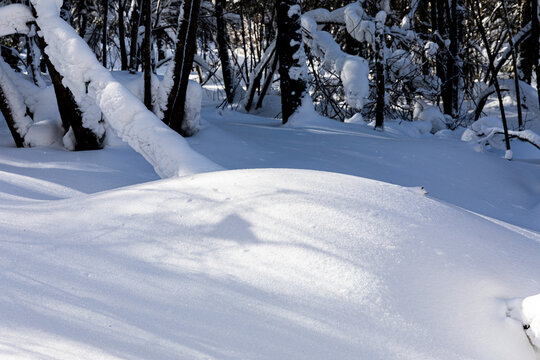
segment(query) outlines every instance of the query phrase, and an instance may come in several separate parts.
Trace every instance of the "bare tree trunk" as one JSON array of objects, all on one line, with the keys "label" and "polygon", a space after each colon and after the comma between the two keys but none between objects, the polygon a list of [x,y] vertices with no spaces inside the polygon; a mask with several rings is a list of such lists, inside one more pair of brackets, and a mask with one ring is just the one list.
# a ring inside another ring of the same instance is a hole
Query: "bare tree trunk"
[{"label": "bare tree trunk", "polygon": [[137,64],[138,36],[140,21],[140,11],[142,4],[142,0],[136,0],[134,8],[132,14],[131,22],[132,26],[131,31],[131,38],[129,60],[129,68],[130,72],[137,72]]},{"label": "bare tree trunk", "polygon": [[274,54],[273,59],[273,60],[270,71],[266,74],[266,78],[258,98],[257,103],[255,108],[258,109],[262,107],[263,101],[266,94],[272,82],[278,63],[278,57]]},{"label": "bare tree trunk", "polygon": [[539,52],[539,37],[540,33],[538,15],[538,0],[531,0],[531,34],[530,36],[532,40],[532,57],[531,61],[534,67],[535,67],[537,88],[539,106],[540,108],[540,75]]},{"label": "bare tree trunk", "polygon": [[121,63],[121,70],[124,71],[128,69],[128,64],[126,44],[125,31],[125,10],[126,0],[119,0],[118,11],[118,16],[119,38],[120,55]]},{"label": "bare tree trunk", "polygon": [[384,72],[385,60],[384,51],[385,47],[384,26],[386,15],[382,11],[376,16],[375,29],[376,33],[375,46],[376,72],[376,84],[377,92],[375,112],[375,130],[384,130],[384,119],[385,97],[385,79]]},{"label": "bare tree trunk", "polygon": [[102,0],[103,21],[102,30],[102,63],[105,68],[107,68],[107,43],[108,37],[107,33],[108,27],[108,13],[109,1],[107,0]]},{"label": "bare tree trunk", "polygon": [[194,134],[195,129],[190,129],[184,116],[185,110],[186,96],[190,73],[193,65],[193,61],[196,50],[196,36],[200,6],[200,0],[184,0],[183,7],[183,19],[180,21],[175,53],[173,79],[174,83],[169,94],[167,104],[167,109],[164,115],[164,122],[177,132],[183,136],[190,136]]},{"label": "bare tree trunk", "polygon": [[232,105],[234,98],[233,78],[232,69],[229,57],[226,33],[226,25],[224,19],[224,11],[226,0],[216,0],[215,8],[216,22],[216,39],[222,70],[223,79],[227,102]]},{"label": "bare tree trunk", "polygon": [[143,13],[145,21],[145,35],[143,47],[144,73],[144,103],[149,110],[152,110],[152,86],[151,82],[152,78],[151,57],[151,33],[152,23],[151,4],[151,0],[144,0],[144,8]]},{"label": "bare tree trunk", "polygon": [[287,123],[289,119],[297,110],[302,104],[302,97],[306,95],[307,85],[306,79],[307,75],[306,61],[303,47],[302,30],[300,19],[300,0],[278,0],[276,16],[277,28],[276,48],[279,64],[280,83],[282,108],[282,118],[283,124]]},{"label": "bare tree trunk", "polygon": [[[534,50],[533,37],[531,36],[521,44],[519,54],[519,61],[518,63],[520,79],[525,82],[529,84],[531,83],[533,66],[532,59],[533,55],[532,53]],[[522,28],[531,21],[531,14],[532,10],[531,5],[531,0],[521,0],[520,11],[520,24]]]}]

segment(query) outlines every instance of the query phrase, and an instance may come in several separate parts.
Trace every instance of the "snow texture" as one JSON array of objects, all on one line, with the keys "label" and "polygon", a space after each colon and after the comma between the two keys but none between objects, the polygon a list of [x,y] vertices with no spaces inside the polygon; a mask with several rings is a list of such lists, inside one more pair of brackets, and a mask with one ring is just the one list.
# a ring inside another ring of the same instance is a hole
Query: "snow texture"
[{"label": "snow texture", "polygon": [[507,317],[504,298],[534,290],[540,267],[531,265],[540,257],[539,243],[527,236],[460,209],[429,199],[421,188],[407,188],[345,175],[303,170],[270,169],[227,171],[161,181],[85,196],[58,187],[49,189],[74,198],[61,201],[24,201],[11,199],[0,204],[0,217],[11,221],[0,224],[0,230],[9,241],[0,241],[0,282],[4,286],[0,296],[0,351],[14,360],[27,358],[82,359],[298,359],[420,359],[535,360],[535,356],[520,323]]},{"label": "snow texture", "polygon": [[21,4],[12,4],[0,7],[0,37],[13,34],[27,34],[31,31],[27,24],[35,20],[29,8]]},{"label": "snow texture", "polygon": [[[105,115],[106,120],[118,135],[151,163],[160,176],[165,177],[186,175],[219,169],[220,167],[192,150],[183,138],[164,124],[151,112],[127,89],[112,77],[111,73],[102,67],[86,44],[69,25],[59,18],[57,3],[53,0],[33,0],[38,16],[38,24],[48,45],[48,54],[64,76],[64,81],[74,92],[77,99],[86,106],[86,110],[94,108]],[[83,88],[88,86],[88,94]]]}]

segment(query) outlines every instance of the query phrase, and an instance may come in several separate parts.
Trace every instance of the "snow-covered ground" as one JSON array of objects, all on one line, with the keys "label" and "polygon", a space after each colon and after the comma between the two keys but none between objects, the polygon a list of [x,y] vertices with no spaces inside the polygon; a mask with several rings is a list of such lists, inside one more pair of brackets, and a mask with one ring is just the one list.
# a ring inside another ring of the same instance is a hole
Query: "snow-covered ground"
[{"label": "snow-covered ground", "polygon": [[211,106],[203,108],[203,129],[189,141],[192,148],[228,170],[160,181],[148,163],[127,146],[115,140],[102,151],[68,152],[58,147],[14,149],[4,123],[0,128],[0,359],[509,359],[538,359],[520,322],[514,319],[520,298],[540,294],[540,152],[526,144],[514,143],[514,161],[505,161],[500,151],[478,152],[457,133],[412,137],[408,126],[388,123],[385,132],[375,132],[365,125],[324,122],[301,128],[279,126],[279,120],[218,110]]}]

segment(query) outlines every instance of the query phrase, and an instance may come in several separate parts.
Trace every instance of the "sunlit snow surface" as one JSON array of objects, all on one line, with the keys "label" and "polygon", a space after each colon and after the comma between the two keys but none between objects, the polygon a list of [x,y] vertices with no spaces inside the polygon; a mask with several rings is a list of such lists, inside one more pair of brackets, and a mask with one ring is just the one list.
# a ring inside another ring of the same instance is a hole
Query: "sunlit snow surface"
[{"label": "sunlit snow surface", "polygon": [[[142,157],[114,139],[104,151],[70,153],[56,147],[15,150],[3,124],[0,133],[0,359],[460,359],[536,359],[521,323],[508,316],[508,300],[540,294],[540,237],[534,215],[539,203],[539,162],[532,151],[515,149],[515,159],[509,163],[497,153],[479,153],[458,138],[409,138],[390,123],[382,134],[358,125],[321,125],[301,128],[281,127],[276,120],[206,109],[202,131],[190,140],[191,146],[225,168],[281,167],[290,169],[253,169],[217,172],[159,181]],[[292,169],[301,167],[332,172]],[[368,178],[399,184],[392,185]]]}]

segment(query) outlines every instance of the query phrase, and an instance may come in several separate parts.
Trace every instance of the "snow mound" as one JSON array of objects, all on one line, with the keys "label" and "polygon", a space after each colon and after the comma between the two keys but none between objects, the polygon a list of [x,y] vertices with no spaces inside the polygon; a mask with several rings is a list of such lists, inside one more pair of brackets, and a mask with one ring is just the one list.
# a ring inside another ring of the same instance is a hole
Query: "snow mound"
[{"label": "snow mound", "polygon": [[523,319],[528,326],[526,330],[527,334],[531,340],[532,344],[536,346],[537,349],[540,349],[540,295],[536,295],[528,297],[523,300],[522,305]]},{"label": "snow mound", "polygon": [[29,128],[25,136],[25,144],[30,147],[43,146],[49,146],[58,141],[62,137],[63,131],[61,125],[58,121],[54,120],[44,120],[33,123]]},{"label": "snow mound", "polygon": [[532,360],[536,357],[519,322],[507,317],[506,299],[535,293],[540,276],[538,234],[514,231],[465,211],[429,199],[421,191],[350,176],[314,171],[288,170],[238,170],[170,179],[74,199],[16,204],[0,204],[0,218],[10,220],[1,223],[0,260],[0,339],[0,352],[14,359],[29,358],[82,359],[247,359],[447,359]]}]

